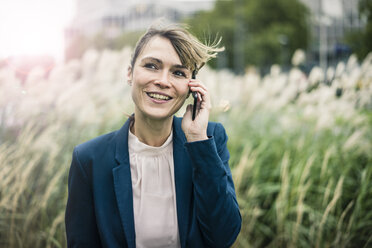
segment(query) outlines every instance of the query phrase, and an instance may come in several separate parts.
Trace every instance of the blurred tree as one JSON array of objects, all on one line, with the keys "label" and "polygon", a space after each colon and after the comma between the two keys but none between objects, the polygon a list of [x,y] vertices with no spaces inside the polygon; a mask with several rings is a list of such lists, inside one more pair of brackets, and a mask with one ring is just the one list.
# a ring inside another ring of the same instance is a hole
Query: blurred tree
[{"label": "blurred tree", "polygon": [[359,60],[363,60],[367,55],[368,53],[372,51],[372,0],[360,0],[358,5],[359,11],[360,16],[362,20],[366,20],[366,25],[364,30],[359,30],[352,32],[348,33],[345,37],[346,42],[357,56]]},{"label": "blurred tree", "polygon": [[143,30],[139,31],[134,31],[126,32],[122,34],[116,39],[115,40],[113,44],[115,50],[116,49],[122,49],[124,46],[135,47],[136,43],[139,39],[145,32],[147,30]]},{"label": "blurred tree", "polygon": [[[201,40],[211,34],[223,36],[223,43],[226,49],[225,54],[221,55],[226,59],[226,66],[238,73],[243,72],[248,65],[254,65],[258,66],[262,69],[268,68],[272,63],[289,64],[291,55],[298,48],[306,49],[309,38],[309,28],[308,23],[309,11],[302,3],[297,0],[235,0],[229,1],[217,0],[213,10],[199,12],[187,21],[191,27],[191,29]],[[212,61],[211,66],[216,67],[218,63],[217,61]],[[243,65],[237,65],[238,60]],[[236,60],[236,56],[242,57]],[[208,30],[207,35],[205,30]]]}]

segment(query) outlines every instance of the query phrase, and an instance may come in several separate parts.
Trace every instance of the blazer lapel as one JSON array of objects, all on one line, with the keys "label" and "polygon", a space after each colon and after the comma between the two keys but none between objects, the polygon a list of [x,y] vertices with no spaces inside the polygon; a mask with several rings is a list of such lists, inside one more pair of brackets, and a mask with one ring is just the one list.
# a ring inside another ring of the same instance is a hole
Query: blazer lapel
[{"label": "blazer lapel", "polygon": [[124,231],[125,237],[129,248],[135,248],[135,229],[134,225],[133,202],[133,198],[131,176],[129,157],[128,146],[128,132],[131,118],[129,118],[123,126],[118,132],[115,138],[116,147],[115,159],[119,165],[112,170],[114,182],[114,188],[120,217]]},{"label": "blazer lapel", "polygon": [[177,215],[181,247],[186,247],[186,241],[188,229],[189,216],[191,207],[192,187],[192,169],[188,155],[184,147],[184,143],[187,141],[181,127],[181,121],[182,119],[174,117],[173,122],[173,148],[175,181],[176,193]]}]

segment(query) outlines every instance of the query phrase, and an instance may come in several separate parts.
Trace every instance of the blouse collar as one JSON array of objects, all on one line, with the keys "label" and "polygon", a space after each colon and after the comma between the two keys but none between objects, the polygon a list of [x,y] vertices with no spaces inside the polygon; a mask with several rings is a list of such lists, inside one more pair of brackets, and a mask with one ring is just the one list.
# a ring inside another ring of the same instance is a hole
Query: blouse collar
[{"label": "blouse collar", "polygon": [[171,147],[173,137],[173,133],[171,130],[170,134],[167,139],[160,147],[156,147],[148,145],[142,142],[131,132],[129,127],[128,132],[128,140],[129,152],[131,153],[147,155],[159,155],[169,150],[172,146]]}]

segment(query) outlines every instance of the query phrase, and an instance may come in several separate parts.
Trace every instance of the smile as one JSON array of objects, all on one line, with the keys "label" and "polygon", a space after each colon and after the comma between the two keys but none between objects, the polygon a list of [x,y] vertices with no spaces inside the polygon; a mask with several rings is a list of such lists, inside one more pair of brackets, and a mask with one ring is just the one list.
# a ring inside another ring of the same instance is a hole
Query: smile
[{"label": "smile", "polygon": [[157,93],[146,93],[148,96],[154,99],[159,100],[168,100],[173,99],[169,96]]}]

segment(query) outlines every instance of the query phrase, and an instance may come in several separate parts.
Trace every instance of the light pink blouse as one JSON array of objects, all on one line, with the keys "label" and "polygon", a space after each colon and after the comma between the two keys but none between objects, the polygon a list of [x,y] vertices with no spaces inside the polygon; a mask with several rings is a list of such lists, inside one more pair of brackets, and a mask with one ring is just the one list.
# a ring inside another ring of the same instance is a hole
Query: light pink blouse
[{"label": "light pink blouse", "polygon": [[172,133],[161,147],[155,147],[149,146],[139,141],[137,137],[129,131],[128,141],[130,161],[133,197],[134,220],[135,224],[136,244],[136,248],[153,247],[180,247],[177,218],[176,199],[174,177],[173,148]]}]

